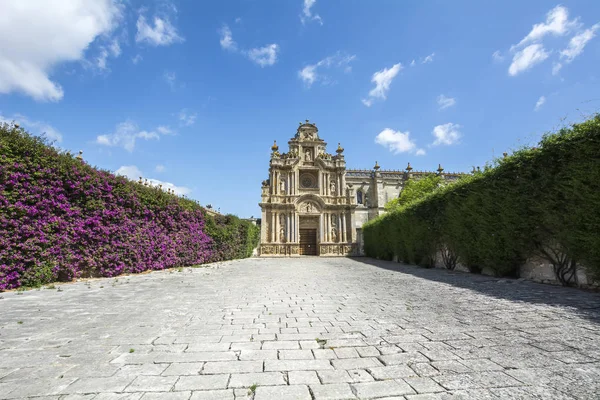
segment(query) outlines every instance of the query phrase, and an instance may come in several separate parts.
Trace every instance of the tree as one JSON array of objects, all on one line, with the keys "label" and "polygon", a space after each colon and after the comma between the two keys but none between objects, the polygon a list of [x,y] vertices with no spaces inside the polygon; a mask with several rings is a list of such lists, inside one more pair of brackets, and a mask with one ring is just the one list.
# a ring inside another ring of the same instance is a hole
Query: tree
[{"label": "tree", "polygon": [[405,183],[404,187],[400,193],[399,197],[388,202],[385,206],[386,211],[393,211],[402,208],[411,203],[419,200],[441,187],[445,186],[444,180],[441,176],[434,174],[428,174],[417,179],[411,178]]}]

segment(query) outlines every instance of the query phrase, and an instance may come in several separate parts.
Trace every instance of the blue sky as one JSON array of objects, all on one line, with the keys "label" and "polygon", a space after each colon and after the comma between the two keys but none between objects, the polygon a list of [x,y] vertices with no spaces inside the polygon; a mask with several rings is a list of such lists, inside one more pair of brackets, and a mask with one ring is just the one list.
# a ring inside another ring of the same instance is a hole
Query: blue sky
[{"label": "blue sky", "polygon": [[267,178],[270,147],[276,139],[283,150],[301,120],[314,120],[332,152],[341,141],[349,168],[371,168],[377,160],[383,169],[403,169],[409,161],[417,170],[435,170],[439,162],[448,171],[467,171],[519,146],[536,143],[541,134],[600,110],[600,1],[570,1],[564,4],[548,1],[355,1],[337,0],[153,1],[65,0],[49,8],[44,0],[6,0],[0,3],[0,119],[19,122],[33,133],[46,132],[62,148],[82,152],[86,162],[133,177],[141,175],[231,214],[259,216],[260,182]]}]

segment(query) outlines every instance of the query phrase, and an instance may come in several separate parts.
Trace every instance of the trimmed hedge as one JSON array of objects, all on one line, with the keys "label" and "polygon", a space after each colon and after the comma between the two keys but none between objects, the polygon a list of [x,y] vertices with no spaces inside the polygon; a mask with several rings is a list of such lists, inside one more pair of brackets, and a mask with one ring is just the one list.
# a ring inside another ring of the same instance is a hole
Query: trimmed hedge
[{"label": "trimmed hedge", "polygon": [[95,168],[49,145],[44,138],[34,137],[15,125],[0,124],[0,291],[25,286],[36,286],[55,281],[67,281],[79,277],[110,276],[191,265],[250,256],[258,241],[258,227],[231,215],[213,217],[193,201],[167,193],[157,188],[145,186]]},{"label": "trimmed hedge", "polygon": [[530,256],[539,256],[552,263],[558,280],[565,284],[576,283],[575,268],[582,264],[590,275],[596,279],[600,277],[600,114],[589,120],[544,136],[537,147],[519,150],[487,167],[484,171],[464,178],[455,184],[441,188],[419,200],[368,222],[363,229],[366,255],[389,260],[397,256],[400,261],[431,267],[439,251],[456,258],[474,273],[489,267],[497,276],[516,276],[520,265]]}]

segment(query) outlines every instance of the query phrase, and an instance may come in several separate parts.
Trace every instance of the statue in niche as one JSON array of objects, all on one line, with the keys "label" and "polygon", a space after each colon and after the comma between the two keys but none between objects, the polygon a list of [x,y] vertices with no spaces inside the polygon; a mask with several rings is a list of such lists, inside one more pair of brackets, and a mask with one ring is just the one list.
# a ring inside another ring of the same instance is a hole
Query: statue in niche
[{"label": "statue in niche", "polygon": [[336,186],[335,181],[331,181],[330,186],[330,190],[332,195],[336,195],[337,194],[336,191]]},{"label": "statue in niche", "polygon": [[338,240],[338,234],[337,229],[334,225],[331,229],[331,238],[332,242],[337,242]]},{"label": "statue in niche", "polygon": [[286,194],[286,183],[284,179],[282,179],[280,183],[280,191],[282,194]]},{"label": "statue in niche", "polygon": [[309,161],[308,162],[312,161],[312,157],[310,149],[307,149],[305,152],[305,161]]},{"label": "statue in niche", "polygon": [[285,230],[286,224],[286,218],[285,214],[281,214],[280,217],[280,231],[279,229],[280,242],[285,243],[286,241],[286,228]]}]

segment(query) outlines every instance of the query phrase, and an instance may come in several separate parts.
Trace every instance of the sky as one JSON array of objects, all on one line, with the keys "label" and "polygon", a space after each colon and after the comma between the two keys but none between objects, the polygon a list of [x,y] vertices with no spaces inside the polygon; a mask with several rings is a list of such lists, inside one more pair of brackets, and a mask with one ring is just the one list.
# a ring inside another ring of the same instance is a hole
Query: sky
[{"label": "sky", "polygon": [[239,0],[208,1],[62,0],[49,7],[46,0],[0,0],[0,120],[17,122],[33,134],[45,134],[58,148],[82,153],[87,163],[136,179],[140,176],[226,213],[258,218],[261,182],[268,177],[269,157],[274,139],[284,152],[300,121],[314,121],[332,153],[340,142],[344,148],[348,168],[371,169],[377,160],[383,169],[404,169],[409,161],[416,170],[436,170],[440,163],[447,172],[467,172],[519,147],[534,145],[544,133],[583,119],[600,110],[600,4],[597,0],[557,2],[536,0],[471,1],[317,0]]}]

